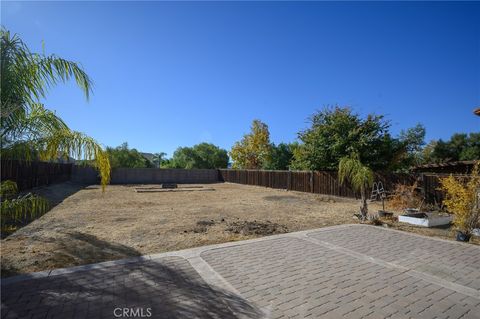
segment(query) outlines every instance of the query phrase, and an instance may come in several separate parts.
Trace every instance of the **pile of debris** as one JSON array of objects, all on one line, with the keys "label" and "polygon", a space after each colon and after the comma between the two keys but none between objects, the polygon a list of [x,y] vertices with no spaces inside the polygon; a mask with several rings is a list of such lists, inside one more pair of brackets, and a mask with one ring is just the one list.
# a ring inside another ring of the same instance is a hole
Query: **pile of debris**
[{"label": "pile of debris", "polygon": [[253,221],[241,221],[229,223],[228,227],[224,230],[226,231],[248,236],[249,235],[268,235],[279,234],[288,232],[288,228],[284,225],[282,225],[268,221],[264,222],[258,222],[255,220]]}]

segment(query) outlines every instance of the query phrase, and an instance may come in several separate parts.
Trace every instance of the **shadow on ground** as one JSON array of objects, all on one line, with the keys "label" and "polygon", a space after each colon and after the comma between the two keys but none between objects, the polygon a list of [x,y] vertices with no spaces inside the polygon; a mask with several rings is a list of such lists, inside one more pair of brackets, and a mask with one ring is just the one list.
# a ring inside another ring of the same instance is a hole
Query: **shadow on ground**
[{"label": "shadow on ground", "polygon": [[[37,244],[42,244],[46,245],[53,244],[56,248],[53,254],[46,255],[43,260],[39,255],[37,261],[42,263],[42,267],[51,269],[95,263],[101,261],[106,261],[123,259],[142,255],[138,251],[133,248],[120,244],[108,242],[97,237],[86,233],[62,231],[58,237],[49,237],[31,238]],[[1,277],[8,277],[26,272],[20,264],[11,262],[2,255],[1,272]]]},{"label": "shadow on ground", "polygon": [[32,317],[65,318],[73,317],[78,318],[113,318],[125,308],[132,312],[147,314],[151,312],[151,318],[239,318],[262,318],[261,311],[245,299],[228,291],[209,286],[190,265],[185,259],[177,257],[169,257],[160,259],[116,265],[101,269],[94,269],[38,279],[32,279],[2,286],[2,318],[28,318]]},{"label": "shadow on ground", "polygon": [[[45,214],[62,202],[68,197],[85,188],[86,185],[70,182],[64,182],[62,183],[58,183],[22,191],[19,195],[22,196],[31,193],[43,197],[47,199],[49,204],[49,209]],[[44,214],[31,217],[26,217],[21,220],[11,220],[4,221],[8,227],[5,228],[0,235],[1,239],[3,239],[7,237],[16,231],[31,223],[31,222],[44,215]]]},{"label": "shadow on ground", "polygon": [[83,184],[71,182],[65,182],[61,183],[53,184],[47,186],[39,187],[29,191],[33,193],[46,198],[50,204],[50,208],[53,208],[62,202],[68,197],[85,188],[94,187]]}]

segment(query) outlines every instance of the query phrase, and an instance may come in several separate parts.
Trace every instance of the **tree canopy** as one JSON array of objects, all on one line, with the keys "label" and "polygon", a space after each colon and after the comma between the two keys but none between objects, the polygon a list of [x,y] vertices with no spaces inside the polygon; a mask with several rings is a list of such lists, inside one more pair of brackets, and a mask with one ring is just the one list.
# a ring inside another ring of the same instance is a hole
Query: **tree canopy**
[{"label": "tree canopy", "polygon": [[229,159],[227,151],[213,144],[207,143],[201,143],[190,147],[180,147],[175,151],[171,160],[166,163],[163,167],[191,169],[204,169],[227,168]]},{"label": "tree canopy", "polygon": [[276,145],[272,143],[271,146],[271,150],[270,157],[263,168],[271,170],[289,170],[290,168],[291,162],[293,158],[293,149],[297,148],[299,143],[280,143]]},{"label": "tree canopy", "polygon": [[357,154],[358,160],[366,166],[374,170],[397,169],[401,166],[407,154],[417,150],[416,146],[422,144],[424,132],[423,126],[419,125],[412,129],[405,131],[402,138],[393,138],[389,132],[390,124],[382,115],[369,114],[364,119],[349,108],[336,106],[328,107],[314,113],[310,120],[310,127],[298,134],[298,138],[302,143],[293,150],[294,158],[291,168],[305,170],[336,170],[341,158],[348,157],[353,153]]},{"label": "tree canopy", "polygon": [[242,139],[236,142],[230,151],[230,155],[233,161],[233,168],[252,169],[260,169],[265,167],[271,158],[272,147],[270,141],[270,135],[268,125],[258,120],[253,120],[250,133],[244,135]]},{"label": "tree canopy", "polygon": [[110,147],[106,147],[106,151],[110,160],[111,166],[113,168],[146,168],[153,167],[153,164],[134,148],[130,149],[127,142],[125,142],[119,146],[114,148]]},{"label": "tree canopy", "polygon": [[472,133],[468,134],[462,133],[455,133],[448,141],[438,140],[431,141],[425,148],[423,151],[423,157],[425,162],[437,162],[469,160],[480,160],[480,133]]}]

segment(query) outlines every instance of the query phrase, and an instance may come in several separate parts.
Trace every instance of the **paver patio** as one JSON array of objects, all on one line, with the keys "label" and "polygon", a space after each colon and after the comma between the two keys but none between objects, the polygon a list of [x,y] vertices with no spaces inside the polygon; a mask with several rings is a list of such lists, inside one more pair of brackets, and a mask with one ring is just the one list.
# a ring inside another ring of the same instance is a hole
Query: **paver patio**
[{"label": "paver patio", "polygon": [[115,308],[131,308],[153,318],[480,318],[480,247],[419,236],[373,226],[357,225],[346,225],[280,235],[246,241],[207,246],[175,252],[146,256],[139,259],[118,261],[9,278],[2,282],[2,318],[114,318],[121,312]]}]

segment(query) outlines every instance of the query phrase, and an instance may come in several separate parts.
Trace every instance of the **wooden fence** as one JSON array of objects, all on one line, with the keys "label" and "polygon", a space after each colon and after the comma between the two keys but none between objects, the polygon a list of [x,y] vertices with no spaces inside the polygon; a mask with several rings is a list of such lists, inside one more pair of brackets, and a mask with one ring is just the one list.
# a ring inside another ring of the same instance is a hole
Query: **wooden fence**
[{"label": "wooden fence", "polygon": [[39,186],[47,185],[60,182],[69,181],[71,177],[72,169],[73,164],[66,164],[46,162],[30,162],[11,160],[5,160],[1,159],[1,180],[11,180],[16,182],[19,190],[24,190]]},{"label": "wooden fence", "polygon": [[155,184],[168,183],[191,184],[199,184],[214,183],[218,182],[218,171],[215,169],[180,169],[146,168],[114,168],[111,173],[111,184]]},{"label": "wooden fence", "polygon": [[[441,178],[450,176],[452,174],[443,173],[422,173],[419,178],[419,185],[422,189],[425,195],[425,200],[427,203],[441,205],[444,198],[444,192],[440,190],[440,180]],[[470,179],[470,175],[464,174],[453,174],[452,175],[466,183]]]},{"label": "wooden fence", "polygon": [[[160,175],[169,177],[167,181],[182,183],[228,182],[305,192],[344,197],[357,198],[360,194],[356,194],[348,184],[340,184],[337,177],[337,173],[333,171],[284,171],[220,169],[217,174],[217,170],[177,170],[174,175],[168,170],[145,169],[142,176],[146,174],[149,176],[142,179],[122,179],[123,174],[117,175],[121,170],[136,171],[135,169],[120,169],[112,172],[112,183],[157,183],[166,182],[165,178],[159,178]],[[75,167],[71,164],[66,164],[46,162],[29,162],[10,160],[1,160],[1,180],[14,180],[17,184],[20,191],[36,187],[70,180],[85,183],[98,183],[98,173],[92,168]],[[376,173],[375,178],[376,182],[381,181],[387,191],[393,191],[395,184],[399,183],[412,185],[417,179],[427,202],[433,204],[441,204],[444,195],[439,189],[439,178],[448,174],[422,174],[418,175],[402,174]],[[193,178],[187,180],[185,176]]]},{"label": "wooden fence", "polygon": [[[262,186],[266,187],[329,195],[356,198],[360,195],[355,193],[348,183],[342,184],[339,183],[337,173],[333,171],[278,171],[256,170],[242,170],[220,169],[219,174],[220,181],[250,185]],[[406,183],[410,184],[414,182],[415,177],[409,174],[387,174],[377,173],[375,179],[382,182],[386,190],[393,190],[395,184],[400,183]]]}]

